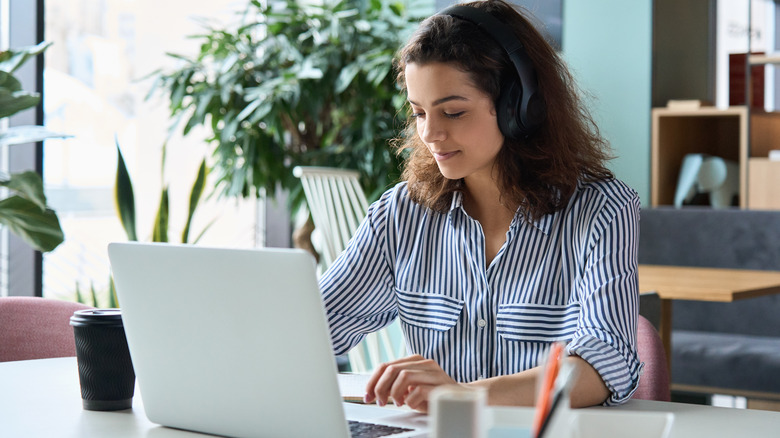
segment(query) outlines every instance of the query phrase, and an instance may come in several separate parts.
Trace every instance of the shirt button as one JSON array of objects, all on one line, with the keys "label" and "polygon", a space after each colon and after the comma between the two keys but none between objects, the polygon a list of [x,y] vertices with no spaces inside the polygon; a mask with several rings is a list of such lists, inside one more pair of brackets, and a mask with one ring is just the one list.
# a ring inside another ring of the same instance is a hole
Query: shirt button
[{"label": "shirt button", "polygon": [[478,327],[480,328],[484,328],[487,324],[486,320],[482,319],[479,319],[477,323]]}]

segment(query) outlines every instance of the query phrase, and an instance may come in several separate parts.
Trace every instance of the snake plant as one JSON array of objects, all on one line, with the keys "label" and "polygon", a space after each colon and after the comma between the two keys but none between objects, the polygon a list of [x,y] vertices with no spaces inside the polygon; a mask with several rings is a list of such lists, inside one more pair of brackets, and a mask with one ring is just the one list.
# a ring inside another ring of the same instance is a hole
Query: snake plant
[{"label": "snake plant", "polygon": [[[115,185],[115,200],[118,216],[129,241],[139,241],[136,226],[136,219],[135,198],[133,186],[120,146],[117,141],[116,147],[117,151],[117,169]],[[208,170],[204,159],[200,164],[195,181],[190,191],[189,204],[186,221],[181,237],[181,243],[196,243],[214,221],[210,223],[190,242],[190,229],[195,212],[203,196]],[[151,238],[152,242],[169,242],[169,190],[167,184],[163,183]],[[166,145],[162,147],[162,169],[165,170]]]}]

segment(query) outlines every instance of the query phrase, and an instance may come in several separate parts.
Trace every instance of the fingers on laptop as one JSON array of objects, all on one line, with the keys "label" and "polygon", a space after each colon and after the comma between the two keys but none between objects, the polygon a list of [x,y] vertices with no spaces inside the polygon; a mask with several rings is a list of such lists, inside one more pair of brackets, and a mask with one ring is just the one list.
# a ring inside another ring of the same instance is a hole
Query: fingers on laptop
[{"label": "fingers on laptop", "polygon": [[434,387],[444,384],[455,384],[456,382],[445,373],[437,363],[418,355],[414,355],[395,361],[386,363],[379,366],[367,383],[365,402],[370,403],[376,401],[378,405],[383,406],[391,401],[399,406],[406,404],[411,408],[427,412],[427,403],[428,395]]},{"label": "fingers on laptop", "polygon": [[419,385],[421,386],[409,387],[410,391],[407,393],[405,401],[410,408],[427,413],[428,411],[428,400],[430,392],[437,386],[425,385]]},{"label": "fingers on laptop", "polygon": [[379,381],[384,377],[387,372],[393,372],[393,367],[401,363],[413,361],[418,361],[425,358],[419,355],[413,355],[390,362],[381,364],[376,368],[366,385],[366,394],[364,398],[364,403],[372,403],[376,401],[378,405],[383,406],[388,402],[387,397],[383,398],[378,398],[375,389]]},{"label": "fingers on laptop", "polygon": [[[376,401],[381,407],[390,402],[390,393],[392,386],[402,371],[415,367],[419,368],[421,362],[427,360],[419,355],[413,355],[393,361],[381,364],[374,372],[367,384],[365,402],[370,403]],[[394,400],[397,405],[400,401]]]}]

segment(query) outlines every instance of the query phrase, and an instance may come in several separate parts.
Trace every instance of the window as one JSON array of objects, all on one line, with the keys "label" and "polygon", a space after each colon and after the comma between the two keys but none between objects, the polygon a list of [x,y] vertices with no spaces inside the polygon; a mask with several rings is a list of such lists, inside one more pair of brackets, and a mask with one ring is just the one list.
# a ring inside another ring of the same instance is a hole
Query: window
[{"label": "window", "polygon": [[[149,242],[163,182],[170,186],[170,241],[177,244],[186,220],[190,190],[196,177],[199,162],[209,153],[205,143],[206,133],[192,133],[185,138],[175,135],[168,141],[165,168],[161,168],[162,148],[167,139],[170,125],[164,101],[159,95],[146,100],[152,80],[143,78],[159,68],[176,65],[166,52],[192,54],[197,48],[197,43],[184,37],[199,31],[196,17],[227,18],[238,6],[231,0],[193,2],[186,0],[147,1],[133,0],[48,0],[45,4],[45,40],[54,43],[46,52],[44,74],[44,122],[51,130],[71,134],[73,138],[45,141],[43,157],[43,170],[46,193],[50,204],[57,212],[66,236],[65,242],[52,252],[43,256],[43,296],[68,299],[73,298],[77,287],[83,292],[95,289],[101,306],[108,290],[109,274],[106,246],[109,242],[127,240],[115,210],[113,191],[117,159],[115,141],[119,144],[134,186],[139,240]],[[213,221],[199,243],[219,246],[244,247],[261,246],[263,242],[257,230],[262,211],[255,200],[210,200],[196,210],[190,241]]]}]

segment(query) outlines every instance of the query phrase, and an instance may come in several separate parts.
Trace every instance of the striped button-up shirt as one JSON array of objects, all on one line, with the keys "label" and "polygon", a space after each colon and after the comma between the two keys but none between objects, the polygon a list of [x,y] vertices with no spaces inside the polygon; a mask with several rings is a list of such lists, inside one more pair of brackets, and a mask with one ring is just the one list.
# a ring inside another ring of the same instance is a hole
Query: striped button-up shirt
[{"label": "striped button-up shirt", "polygon": [[639,200],[636,192],[618,180],[580,184],[566,208],[533,222],[525,220],[520,210],[512,221],[503,246],[486,267],[485,238],[480,224],[464,211],[461,193],[455,193],[448,213],[435,212],[410,200],[405,182],[396,185],[370,206],[366,217],[343,253],[319,280],[336,354],[344,354],[365,336],[399,317],[409,351],[436,361],[448,375],[460,382],[516,373],[540,365],[552,342],[567,341],[566,353],[582,357],[601,375],[611,393],[605,404],[616,404],[627,400],[636,388],[641,367],[636,350],[638,298],[637,253],[638,242]]}]

